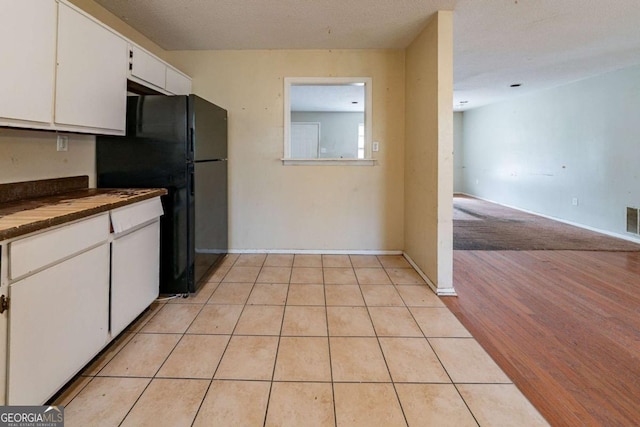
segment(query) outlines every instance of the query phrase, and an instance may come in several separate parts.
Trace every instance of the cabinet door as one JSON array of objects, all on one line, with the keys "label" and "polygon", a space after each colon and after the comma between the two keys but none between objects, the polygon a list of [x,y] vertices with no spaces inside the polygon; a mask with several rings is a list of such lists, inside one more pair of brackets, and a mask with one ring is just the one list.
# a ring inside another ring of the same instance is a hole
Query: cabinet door
[{"label": "cabinet door", "polygon": [[164,89],[165,85],[166,71],[166,65],[157,58],[134,46],[131,46],[132,56],[132,64],[131,75],[160,88]]},{"label": "cabinet door", "polygon": [[128,57],[127,41],[68,5],[59,3],[57,70],[55,102],[55,124],[112,130],[104,133],[124,133],[126,116],[126,85]]},{"label": "cabinet door", "polygon": [[129,234],[117,238],[112,242],[111,285],[111,334],[115,337],[157,298],[159,293],[159,219],[155,222]]},{"label": "cabinet door", "polygon": [[0,1],[0,56],[1,60],[0,73],[0,118],[4,118],[38,122],[50,123],[53,116],[53,102],[55,67],[56,4],[55,0],[23,0],[19,1]]},{"label": "cabinet door", "polygon": [[103,348],[108,338],[109,269],[109,245],[106,243],[10,285],[9,334],[8,405],[41,405],[70,379]]},{"label": "cabinet door", "polygon": [[191,93],[191,79],[176,71],[168,67],[167,66],[166,73],[166,90],[176,95],[187,95]]}]

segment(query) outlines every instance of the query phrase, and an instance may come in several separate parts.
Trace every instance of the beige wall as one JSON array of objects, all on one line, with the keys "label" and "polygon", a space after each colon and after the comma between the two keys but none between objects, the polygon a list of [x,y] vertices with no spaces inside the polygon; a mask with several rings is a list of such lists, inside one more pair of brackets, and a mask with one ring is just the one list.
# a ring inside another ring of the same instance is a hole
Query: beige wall
[{"label": "beige wall", "polygon": [[95,137],[87,135],[64,134],[69,137],[68,152],[56,152],[56,134],[52,132],[34,131],[0,128],[0,183],[15,182],[81,175],[88,175],[90,179],[89,186],[95,186]]},{"label": "beige wall", "polygon": [[103,7],[92,0],[67,0],[106,25],[110,27],[129,39],[143,47],[159,57],[166,60],[166,51],[146,37],[141,33],[134,29],[115,15],[110,12]]},{"label": "beige wall", "polygon": [[451,12],[438,12],[423,31],[406,50],[405,163],[404,179],[405,183],[405,252],[437,287],[439,293],[452,292],[452,213],[453,167],[452,95],[453,87],[452,37],[453,31]]},{"label": "beige wall", "polygon": [[[71,0],[78,6],[193,77],[193,92],[229,109],[230,248],[240,250],[286,250],[405,251],[442,290],[451,283],[451,236],[452,148],[451,102],[452,82],[452,13],[439,13],[407,50],[324,50],[200,51],[166,52],[91,0]],[[373,140],[380,141],[380,151],[374,154],[377,166],[283,166],[280,160],[283,154],[283,77],[338,76],[373,77]],[[0,182],[88,174],[95,186],[95,142],[92,136],[70,135],[69,152],[55,152],[55,134],[17,130],[2,130],[0,134]]]},{"label": "beige wall", "polygon": [[[404,50],[260,50],[256,51],[198,51],[168,52],[170,60],[193,78],[193,92],[229,110],[230,248],[238,250],[265,249],[286,250],[291,249],[364,251],[369,250],[403,250],[403,226]],[[283,166],[283,77],[313,77],[319,76],[373,77],[373,140],[381,141],[380,151],[374,154],[379,163],[375,166]]]}]

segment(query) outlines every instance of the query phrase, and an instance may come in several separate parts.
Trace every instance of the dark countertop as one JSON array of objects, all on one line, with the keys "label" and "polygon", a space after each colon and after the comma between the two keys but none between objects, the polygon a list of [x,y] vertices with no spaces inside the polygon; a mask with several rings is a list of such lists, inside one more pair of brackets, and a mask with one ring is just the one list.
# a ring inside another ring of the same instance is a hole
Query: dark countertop
[{"label": "dark countertop", "polygon": [[16,237],[53,226],[76,220],[144,200],[167,194],[166,189],[95,189],[85,188],[61,192],[54,194],[0,203],[0,241]]}]

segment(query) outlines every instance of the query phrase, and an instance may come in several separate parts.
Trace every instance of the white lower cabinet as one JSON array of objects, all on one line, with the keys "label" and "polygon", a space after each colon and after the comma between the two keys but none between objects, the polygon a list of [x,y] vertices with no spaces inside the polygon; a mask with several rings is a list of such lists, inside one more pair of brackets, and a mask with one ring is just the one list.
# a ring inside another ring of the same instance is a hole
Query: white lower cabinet
[{"label": "white lower cabinet", "polygon": [[159,291],[159,219],[163,212],[160,198],[156,197],[73,222],[0,243],[0,294],[8,299],[9,305],[0,311],[0,365],[6,364],[6,371],[0,370],[0,405],[42,405],[76,374],[114,338],[157,298]]},{"label": "white lower cabinet", "polygon": [[148,200],[113,210],[110,214],[112,231],[111,256],[111,283],[110,328],[112,337],[116,336],[159,296],[159,260],[160,216],[164,213],[159,197]]},{"label": "white lower cabinet", "polygon": [[112,243],[111,296],[111,333],[114,338],[158,297],[159,289],[158,277],[159,265],[159,220],[146,226],[116,239]]},{"label": "white lower cabinet", "polygon": [[43,403],[70,379],[104,347],[108,341],[109,273],[109,244],[105,243],[97,247],[16,282],[10,285],[9,347],[8,364],[8,405],[31,405]]}]

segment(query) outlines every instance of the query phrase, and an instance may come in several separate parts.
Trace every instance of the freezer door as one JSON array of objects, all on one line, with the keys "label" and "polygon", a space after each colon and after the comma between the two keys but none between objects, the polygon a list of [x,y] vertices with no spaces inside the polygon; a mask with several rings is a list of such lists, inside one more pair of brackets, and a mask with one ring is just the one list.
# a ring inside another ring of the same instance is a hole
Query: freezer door
[{"label": "freezer door", "polygon": [[195,163],[195,244],[196,252],[203,253],[226,253],[228,244],[227,229],[228,216],[227,207],[227,161],[212,161]]},{"label": "freezer door", "polygon": [[145,96],[131,96],[127,98],[127,136],[156,140],[165,144],[179,144],[178,150],[183,160],[185,160],[188,137],[188,121],[187,114],[188,98],[184,96],[147,95]]},{"label": "freezer door", "polygon": [[186,113],[187,97],[143,96],[128,98],[127,123],[127,135],[123,137],[100,136],[96,137],[96,163],[98,187],[126,188],[157,187],[175,187],[180,188],[186,186],[185,166],[187,162],[187,140]]},{"label": "freezer door", "polygon": [[190,126],[192,134],[193,154],[193,161],[199,161],[225,159],[227,158],[227,111],[195,95],[189,95],[190,119]]}]

